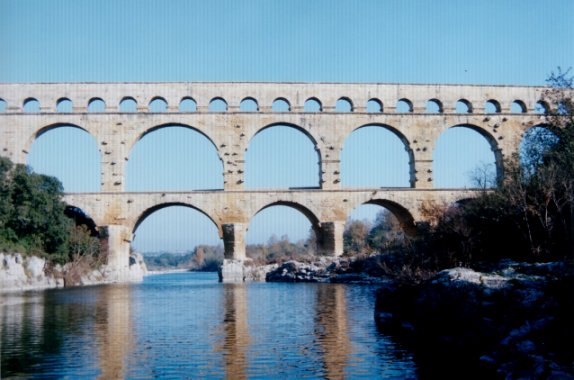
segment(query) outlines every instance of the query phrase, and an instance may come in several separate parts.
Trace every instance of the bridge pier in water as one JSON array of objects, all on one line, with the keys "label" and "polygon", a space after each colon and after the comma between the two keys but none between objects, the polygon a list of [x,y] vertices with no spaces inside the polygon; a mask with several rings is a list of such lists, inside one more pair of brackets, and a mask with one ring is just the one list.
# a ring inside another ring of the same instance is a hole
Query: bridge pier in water
[{"label": "bridge pier in water", "polygon": [[141,275],[137,274],[142,272],[131,271],[130,258],[131,231],[128,227],[121,225],[109,225],[100,227],[100,234],[102,250],[107,253],[107,264],[105,268],[106,276],[109,282],[126,282],[141,281]]},{"label": "bridge pier in water", "polygon": [[222,225],[222,229],[224,248],[224,260],[219,272],[219,277],[221,282],[232,283],[239,283],[244,281],[244,263],[246,258],[245,245],[245,235],[247,227],[244,223],[229,223]]}]

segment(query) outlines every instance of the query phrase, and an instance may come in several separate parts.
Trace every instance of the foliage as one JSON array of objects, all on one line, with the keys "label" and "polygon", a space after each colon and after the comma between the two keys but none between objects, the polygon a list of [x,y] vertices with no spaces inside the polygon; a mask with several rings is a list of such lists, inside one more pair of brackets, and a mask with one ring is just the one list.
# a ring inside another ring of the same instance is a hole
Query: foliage
[{"label": "foliage", "polygon": [[144,254],[144,261],[148,269],[153,271],[157,270],[174,269],[190,269],[192,265],[193,261],[193,252],[189,252],[182,254],[177,254],[168,252],[164,252],[157,255]]},{"label": "foliage", "polygon": [[223,261],[224,255],[223,245],[214,246],[210,245],[200,245],[195,247],[193,254],[193,264],[192,269],[200,271],[212,272],[217,271]]},{"label": "foliage", "polygon": [[367,243],[367,237],[370,227],[368,221],[352,220],[348,220],[343,236],[344,252],[348,255],[355,255],[361,253],[371,253],[372,251],[371,247]]},{"label": "foliage", "polygon": [[404,243],[404,234],[400,225],[395,216],[385,209],[378,213],[372,226],[368,221],[354,220],[350,220],[347,222],[343,237],[345,255],[352,256],[359,254],[372,254],[377,252],[382,253]]},{"label": "foliage", "polygon": [[288,236],[284,235],[279,239],[276,235],[272,235],[266,244],[248,244],[246,247],[246,255],[256,264],[267,264],[276,263],[280,264],[286,261],[292,260],[303,261],[309,261],[315,255],[316,247],[315,233],[311,230],[307,239],[299,241],[295,243],[291,242]]},{"label": "foliage", "polygon": [[223,247],[220,245],[215,246],[209,245],[198,245],[191,251],[184,253],[179,253],[163,252],[159,254],[144,254],[144,260],[148,269],[156,271],[175,269],[185,269],[199,271],[217,271],[223,260]]},{"label": "foliage", "polygon": [[2,171],[2,210],[0,214],[2,218],[0,235],[4,247],[23,247],[26,252],[39,254],[46,253],[49,258],[60,261],[67,255],[68,247],[68,234],[72,224],[64,215],[65,204],[61,201],[62,193],[62,187],[58,180],[53,177],[35,174],[23,165],[13,165],[7,159],[3,158]]},{"label": "foliage", "polygon": [[8,158],[0,157],[0,249],[17,251],[44,256],[54,263],[64,263],[70,261],[75,255],[87,253],[96,255],[99,248],[97,241],[90,241],[90,234],[84,230],[77,230],[74,222],[65,215],[66,204],[62,201],[63,189],[61,184],[56,178],[35,173],[25,166],[20,164],[14,165]]}]

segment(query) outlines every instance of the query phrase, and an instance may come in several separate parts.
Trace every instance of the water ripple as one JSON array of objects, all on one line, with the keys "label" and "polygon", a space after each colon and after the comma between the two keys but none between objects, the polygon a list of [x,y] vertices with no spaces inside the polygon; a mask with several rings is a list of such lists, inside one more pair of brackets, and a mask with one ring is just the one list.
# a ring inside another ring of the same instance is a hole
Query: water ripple
[{"label": "water ripple", "polygon": [[1,378],[74,378],[127,379],[300,379],[339,379],[416,378],[416,373],[411,354],[377,332],[373,319],[374,287],[336,284],[284,284],[260,283],[231,285],[218,283],[216,273],[179,273],[148,277],[143,284],[135,286],[106,286],[14,294],[1,305]]}]

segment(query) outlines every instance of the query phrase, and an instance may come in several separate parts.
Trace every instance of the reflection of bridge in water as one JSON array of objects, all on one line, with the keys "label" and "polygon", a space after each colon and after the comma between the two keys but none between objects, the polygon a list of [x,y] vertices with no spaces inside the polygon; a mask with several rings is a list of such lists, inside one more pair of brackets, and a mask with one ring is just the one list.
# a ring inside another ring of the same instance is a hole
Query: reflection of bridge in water
[{"label": "reflection of bridge in water", "polygon": [[[184,205],[201,211],[216,225],[223,240],[226,259],[245,260],[245,233],[251,219],[257,212],[274,205],[287,205],[299,210],[308,218],[317,236],[318,251],[336,256],[342,253],[342,238],[345,221],[354,208],[364,203],[379,204],[395,214],[407,232],[411,232],[416,223],[426,220],[425,206],[432,202],[449,203],[473,196],[473,192],[460,189],[447,190],[434,188],[432,165],[436,142],[443,132],[452,127],[464,126],[479,132],[489,143],[495,158],[498,178],[503,177],[503,159],[517,153],[524,131],[544,121],[535,109],[550,107],[543,100],[545,87],[442,85],[256,83],[153,83],[81,84],[64,83],[60,84],[0,84],[0,151],[17,163],[26,163],[26,156],[36,138],[50,129],[71,125],[82,129],[94,137],[100,150],[101,176],[101,193],[68,193],[65,199],[69,204],[80,208],[92,218],[100,230],[106,230],[110,267],[120,272],[128,268],[130,243],[133,233],[141,221],[153,211],[172,205]],[[182,126],[198,131],[212,142],[222,163],[224,188],[219,191],[125,193],[126,162],[133,147],[145,135],[159,128],[173,125]],[[260,191],[244,189],[245,152],[252,138],[265,129],[278,125],[287,125],[305,134],[315,146],[319,157],[320,177],[317,189],[284,189]],[[373,125],[388,129],[402,141],[409,158],[410,187],[387,189],[355,189],[342,187],[340,157],[346,138],[356,129]]]},{"label": "reflection of bridge in water", "polygon": [[[316,295],[314,302],[314,340],[317,344],[319,366],[316,370],[322,372],[323,377],[330,379],[344,379],[352,349],[349,337],[345,285],[339,285],[322,284],[312,288]],[[244,284],[226,284],[223,301],[224,307],[224,329],[223,350],[225,371],[227,378],[240,379],[248,379],[251,365],[249,356],[251,339],[248,309],[248,286]],[[273,334],[283,334],[285,331],[274,331]],[[260,358],[250,358],[256,361]]]},{"label": "reflection of bridge in water", "polygon": [[[276,299],[269,301],[278,294],[268,291],[264,293],[249,284],[223,284],[221,289],[211,282],[208,289],[195,285],[191,291],[203,295],[193,299],[198,300],[209,298],[215,302],[206,302],[216,310],[209,321],[191,321],[206,311],[192,312],[199,305],[193,304],[175,308],[170,312],[186,314],[172,319],[157,305],[166,305],[162,296],[165,288],[144,290],[120,284],[74,289],[66,292],[52,291],[15,294],[5,297],[16,301],[0,307],[0,331],[6,354],[3,364],[9,378],[16,373],[27,377],[41,376],[110,379],[160,377],[164,376],[181,377],[185,371],[191,371],[190,376],[198,375],[236,379],[264,376],[284,377],[292,372],[294,363],[303,362],[298,370],[307,372],[313,370],[316,376],[332,379],[343,379],[353,368],[352,356],[355,354],[350,334],[347,286],[340,284],[305,284],[306,288],[299,287],[286,298],[289,302],[276,309]],[[189,291],[179,285],[168,286],[168,302],[176,301]],[[304,316],[297,310],[282,321],[283,325],[273,323],[282,317],[271,313],[284,313],[292,307],[297,308],[305,307]],[[259,322],[262,304],[265,311],[264,322]],[[304,299],[301,304],[294,304],[295,298]],[[261,303],[257,296],[270,297]],[[281,355],[287,356],[290,360],[283,361]],[[274,350],[285,348],[288,353]]]}]

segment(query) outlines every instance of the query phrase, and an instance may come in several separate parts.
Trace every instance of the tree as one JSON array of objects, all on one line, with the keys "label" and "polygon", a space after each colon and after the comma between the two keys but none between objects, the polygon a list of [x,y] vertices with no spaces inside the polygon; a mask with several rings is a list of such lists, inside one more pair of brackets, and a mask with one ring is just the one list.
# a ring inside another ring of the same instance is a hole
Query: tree
[{"label": "tree", "polygon": [[394,245],[403,243],[404,235],[400,224],[394,215],[387,210],[383,209],[377,213],[375,221],[366,238],[366,241],[368,245],[372,250],[381,252],[381,251]]},{"label": "tree", "polygon": [[0,242],[3,240],[9,240],[10,236],[3,236],[8,234],[7,227],[8,221],[12,211],[12,205],[10,193],[10,185],[9,174],[13,166],[12,162],[8,159],[0,156]]},{"label": "tree", "polygon": [[357,220],[348,220],[343,236],[344,252],[349,255],[354,255],[362,253],[370,253],[371,251],[370,247],[366,244],[366,239],[369,232],[369,227],[368,223],[363,221]]},{"label": "tree", "polygon": [[[45,253],[48,257],[60,262],[65,261],[68,256],[68,242],[70,229],[73,224],[64,214],[65,206],[62,200],[62,185],[56,178],[43,175],[36,174],[23,165],[8,165],[4,159],[2,165],[3,177],[1,210],[2,218],[2,236],[5,243],[23,247],[27,252],[40,254]],[[6,201],[10,202],[10,207],[5,207]]]},{"label": "tree", "polygon": [[34,173],[27,167],[20,164],[14,165],[9,159],[0,157],[0,249],[41,255],[56,263],[65,263],[80,255],[99,256],[99,242],[94,226],[80,227],[86,223],[76,223],[65,215],[67,206],[63,201],[63,187],[57,178]]}]

